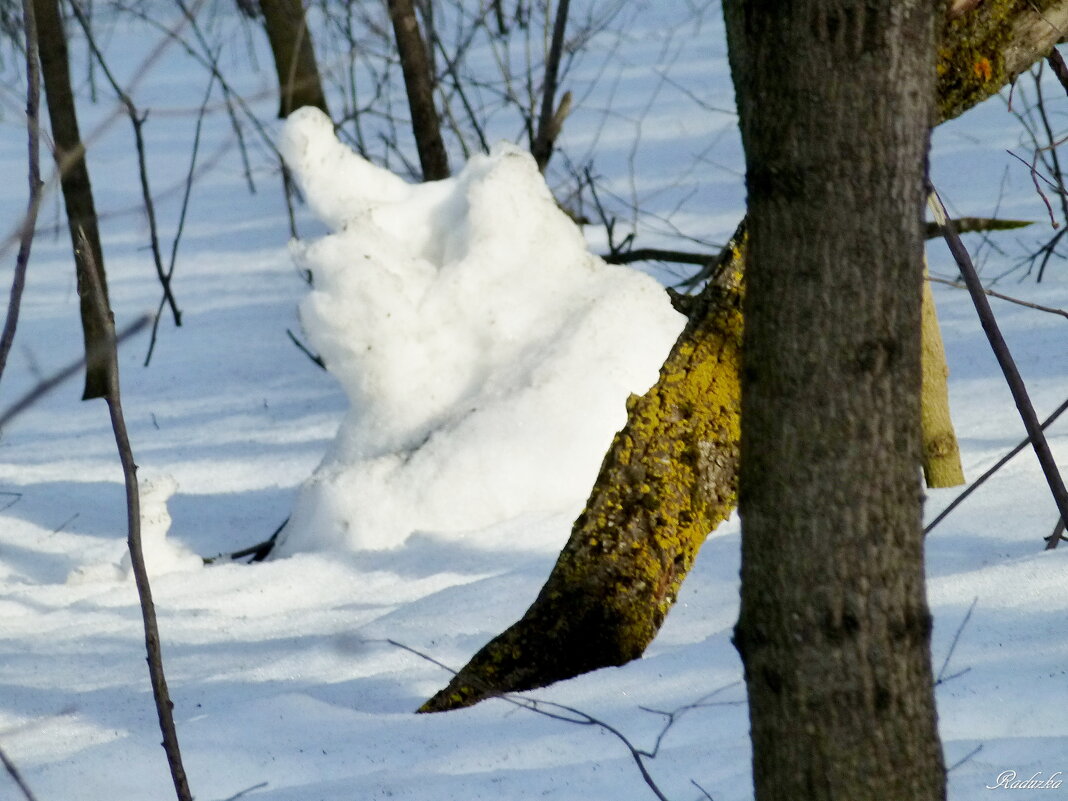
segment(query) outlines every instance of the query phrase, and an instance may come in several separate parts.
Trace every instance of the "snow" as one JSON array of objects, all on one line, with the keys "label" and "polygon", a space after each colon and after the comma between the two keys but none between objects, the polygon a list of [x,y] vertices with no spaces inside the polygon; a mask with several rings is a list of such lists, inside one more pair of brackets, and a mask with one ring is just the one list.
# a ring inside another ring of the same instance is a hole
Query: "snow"
[{"label": "snow", "polygon": [[413,186],[366,161],[337,141],[329,118],[311,107],[291,115],[282,133],[281,150],[313,208],[335,232],[312,242],[293,245],[297,264],[313,276],[314,289],[302,305],[302,321],[310,341],[346,390],[351,407],[326,458],[303,488],[283,540],[283,553],[316,548],[376,548],[401,546],[411,533],[476,530],[536,512],[579,514],[613,434],[626,422],[625,398],[648,390],[684,322],[656,280],[629,268],[607,265],[589,252],[579,229],[557,206],[530,154],[503,142],[487,156],[475,156],[454,178]]},{"label": "snow", "polygon": [[[679,323],[653,284],[586,256],[576,232],[557,215],[525,156],[503,146],[439,185],[413,186],[356,158],[309,112],[284,131],[271,125],[308,197],[297,227],[316,233],[291,251],[275,158],[249,137],[256,193],[250,195],[224,106],[214,101],[204,123],[202,154],[225,153],[195,186],[172,286],[185,315],[180,329],[165,320],[149,367],[142,337],[120,353],[127,423],[144,486],[145,531],[166,664],[186,766],[196,798],[289,801],[653,798],[623,744],[602,727],[557,721],[495,700],[445,716],[411,713],[447,680],[448,672],[406,647],[453,667],[524,612],[545,581],[628,395],[648,385]],[[145,667],[140,610],[124,561],[125,511],[121,474],[105,409],[70,382],[5,428],[0,439],[0,743],[42,801],[172,798]],[[948,765],[974,754],[950,773],[950,798],[971,801],[1010,769],[1023,778],[1068,769],[1066,550],[1041,551],[1057,515],[1032,453],[1023,452],[928,537],[927,562],[940,725]],[[732,118],[711,108],[731,105],[721,26],[714,8],[697,34],[665,23],[670,4],[651,4],[598,86],[590,63],[573,74],[576,109],[565,127],[565,146],[595,155],[609,194],[638,196],[652,213],[636,224],[645,244],[670,245],[675,227],[704,244],[724,239],[742,213],[741,157]],[[676,719],[648,767],[668,798],[730,800],[752,798],[744,685],[730,636],[738,611],[739,530],[734,518],[711,534],[657,640],[642,659],[529,694],[594,715],[645,749],[653,746],[668,712],[709,699]],[[997,99],[935,132],[932,179],[954,213],[1045,219],[1029,173],[1000,148],[1019,137],[1016,121]],[[1023,437],[1022,426],[965,292],[935,285],[951,371],[951,400],[967,476],[974,478]],[[78,354],[77,296],[61,212],[53,194],[43,208],[15,350],[0,384],[0,407]],[[158,304],[159,287],[148,259],[128,130],[121,118],[95,138],[89,162],[100,209],[112,301],[120,327]],[[165,249],[175,232],[195,118],[207,78],[174,49],[143,77],[137,102],[152,109],[145,130]],[[1068,371],[1064,318],[991,300],[1042,418],[1065,399]],[[23,124],[15,101],[0,123],[0,160],[12,180],[0,198],[7,219],[17,220],[25,204]],[[970,242],[987,278],[1004,273],[1051,230],[1044,225]],[[121,81],[133,76],[157,35],[144,27],[116,25],[106,40]],[[1043,284],[1005,279],[998,289],[1051,307],[1068,308],[1068,267],[1053,261]],[[293,514],[285,557],[252,566],[197,560],[262,541]],[[226,58],[231,80],[263,121],[275,112],[272,70],[253,71]],[[85,130],[94,130],[111,112],[80,87]],[[335,372],[323,372],[291,344],[285,330],[307,337]],[[1048,432],[1054,455],[1068,465],[1067,422]],[[931,244],[931,271],[952,277],[953,265],[941,244]],[[957,490],[930,491],[927,517],[947,506]],[[0,772],[0,799],[20,797]],[[603,248],[604,232],[589,228],[593,252]],[[294,263],[316,273],[310,289]],[[259,64],[271,63],[253,36]]]}]

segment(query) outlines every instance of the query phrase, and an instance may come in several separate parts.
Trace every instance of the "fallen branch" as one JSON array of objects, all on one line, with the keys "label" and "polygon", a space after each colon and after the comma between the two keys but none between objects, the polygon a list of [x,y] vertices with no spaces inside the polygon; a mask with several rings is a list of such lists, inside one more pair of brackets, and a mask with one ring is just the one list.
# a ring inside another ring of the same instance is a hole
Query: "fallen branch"
[{"label": "fallen branch", "polygon": [[276,545],[279,535],[288,523],[290,518],[288,516],[275,530],[269,538],[259,543],[233,552],[216,554],[216,556],[203,558],[204,564],[213,564],[225,558],[232,561],[251,556],[250,563],[264,561]]},{"label": "fallen branch", "polygon": [[[967,285],[984,330],[1003,372],[1053,496],[1062,520],[1068,520],[1068,491],[1060,474],[1030,400],[1025,386],[1005,341],[1001,334],[969,254],[956,232],[955,228],[934,188],[928,184],[929,205],[939,224],[943,226],[945,239]],[[1047,549],[1056,548],[1060,537],[1051,537],[1047,542]]]}]

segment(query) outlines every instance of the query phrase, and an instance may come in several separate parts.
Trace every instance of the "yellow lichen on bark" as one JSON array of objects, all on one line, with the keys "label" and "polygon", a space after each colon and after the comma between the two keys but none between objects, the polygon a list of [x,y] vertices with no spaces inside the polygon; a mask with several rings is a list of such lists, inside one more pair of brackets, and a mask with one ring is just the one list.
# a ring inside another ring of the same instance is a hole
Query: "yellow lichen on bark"
[{"label": "yellow lichen on bark", "polygon": [[938,56],[938,122],[950,119],[998,91],[1034,62],[1034,52],[1048,51],[1060,37],[1068,10],[1063,0],[987,0],[957,17],[946,20]]},{"label": "yellow lichen on bark", "polygon": [[743,234],[741,229],[725,250],[715,277],[697,301],[688,323],[661,370],[659,381],[645,395],[628,400],[628,420],[608,451],[584,512],[575,521],[570,538],[541,592],[523,618],[481,649],[444,689],[424,704],[420,711],[441,711],[468,705],[492,695],[537,687],[599,667],[622,664],[641,655],[655,636],[675,600],[680,585],[707,535],[735,508],[740,426],[740,377]]},{"label": "yellow lichen on bark", "polygon": [[923,289],[921,343],[922,382],[921,387],[921,418],[923,471],[928,488],[952,487],[965,483],[958,445],[950,413],[948,397],[948,369],[932,291],[929,282],[925,280]]},{"label": "yellow lichen on bark", "polygon": [[[628,401],[628,422],[607,455],[585,512],[576,520],[571,537],[543,589],[523,618],[481,649],[441,692],[424,704],[420,711],[440,711],[469,705],[493,695],[536,687],[638,657],[657,632],[702,541],[733,509],[736,498],[740,395],[741,309],[744,221],[720,262],[717,279],[687,310],[690,322],[662,369],[660,381],[646,395]],[[960,17],[946,22],[938,63],[938,122],[949,119],[994,93],[1048,51],[1068,26],[1068,0],[985,0],[977,6],[965,3]],[[936,452],[946,448],[946,439],[932,438]]]}]

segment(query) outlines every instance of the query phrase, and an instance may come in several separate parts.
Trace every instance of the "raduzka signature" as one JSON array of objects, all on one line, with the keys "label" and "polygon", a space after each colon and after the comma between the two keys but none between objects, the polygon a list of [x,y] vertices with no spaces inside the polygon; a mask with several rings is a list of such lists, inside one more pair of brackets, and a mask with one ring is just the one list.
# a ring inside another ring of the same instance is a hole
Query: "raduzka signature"
[{"label": "raduzka signature", "polygon": [[1006,770],[998,775],[995,784],[986,786],[986,789],[1060,789],[1062,782],[1061,771],[1056,772],[1045,779],[1041,771],[1035,773],[1029,778],[1020,778],[1015,770]]}]

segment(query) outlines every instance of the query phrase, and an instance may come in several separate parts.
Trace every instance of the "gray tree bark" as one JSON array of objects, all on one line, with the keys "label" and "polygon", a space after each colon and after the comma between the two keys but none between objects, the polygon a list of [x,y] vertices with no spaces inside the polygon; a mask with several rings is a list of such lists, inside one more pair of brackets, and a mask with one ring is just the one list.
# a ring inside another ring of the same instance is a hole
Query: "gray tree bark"
[{"label": "gray tree bark", "polygon": [[926,0],[889,3],[845,0],[724,1],[728,40],[747,167],[749,227],[744,318],[739,506],[742,518],[742,607],[734,638],[744,664],[750,707],[756,799],[944,800],[945,772],[936,724],[929,643],[931,622],[925,595],[920,480],[920,326],[925,168],[929,128],[935,117],[936,4]]}]

